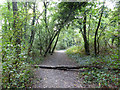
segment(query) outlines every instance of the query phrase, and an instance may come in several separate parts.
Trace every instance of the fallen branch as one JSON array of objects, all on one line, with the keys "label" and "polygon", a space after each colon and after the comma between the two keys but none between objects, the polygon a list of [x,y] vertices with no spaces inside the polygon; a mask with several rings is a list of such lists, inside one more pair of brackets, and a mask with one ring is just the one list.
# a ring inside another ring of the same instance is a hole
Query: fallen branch
[{"label": "fallen branch", "polygon": [[[104,69],[104,67],[100,66],[77,66],[63,65],[52,66],[44,65],[32,65],[32,67],[36,68],[40,67],[38,68],[49,69],[54,69],[63,70],[74,69],[87,68],[91,68]],[[120,70],[119,68],[108,68],[108,70]]]}]

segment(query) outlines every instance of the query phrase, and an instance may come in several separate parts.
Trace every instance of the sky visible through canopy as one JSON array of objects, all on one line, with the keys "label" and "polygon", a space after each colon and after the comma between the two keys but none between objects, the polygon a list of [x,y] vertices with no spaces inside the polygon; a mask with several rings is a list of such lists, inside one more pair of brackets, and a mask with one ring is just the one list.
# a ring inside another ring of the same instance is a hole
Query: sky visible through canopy
[{"label": "sky visible through canopy", "polygon": [[[99,1],[102,2],[105,1],[105,6],[106,6],[112,10],[113,10],[115,6],[116,0],[96,0],[96,1]],[[43,2],[42,1],[44,1],[44,0],[36,0],[38,2],[38,1],[41,1],[38,3],[39,4],[38,7],[41,13],[43,11]],[[12,0],[0,0],[0,4],[3,4],[6,3],[7,1],[12,1]],[[13,0],[13,1],[19,1],[19,2],[23,0]],[[32,13],[32,10],[29,10],[29,13]],[[31,0],[26,0],[26,1],[31,1]],[[1,29],[1,24],[0,24],[0,29]],[[88,0],[88,1],[92,1],[92,0]],[[32,0],[32,1],[35,1],[35,0]],[[48,1],[51,1],[51,0],[48,0]],[[52,0],[53,2],[54,0]],[[25,0],[24,1],[25,2]],[[84,1],[84,0],[83,0]],[[85,0],[86,1],[86,0]],[[95,0],[94,0],[95,1]],[[49,13],[49,12],[48,12]],[[0,21],[1,22],[1,21]]]},{"label": "sky visible through canopy", "polygon": [[[104,4],[109,7],[108,8],[113,9],[115,5],[116,0],[96,0],[96,1],[100,1],[102,2],[105,1],[106,3]],[[8,1],[7,0],[0,0],[0,4],[2,4]],[[41,1],[42,2],[42,0],[36,0],[36,1]],[[22,1],[22,0],[16,0],[16,1]],[[26,0],[26,1],[31,1],[31,0]],[[12,1],[12,0],[9,0],[9,1]],[[48,1],[51,1],[51,0],[48,0]],[[88,0],[88,1],[91,1],[91,0]],[[34,0],[32,0],[33,2]],[[52,0],[53,2],[54,0]],[[55,0],[55,1],[57,1]],[[14,1],[15,1],[15,0]],[[25,0],[24,0],[25,1]],[[43,0],[44,1],[44,0]],[[84,0],[83,0],[84,1]],[[85,1],[86,1],[86,0]],[[94,0],[95,1],[95,0]]]}]

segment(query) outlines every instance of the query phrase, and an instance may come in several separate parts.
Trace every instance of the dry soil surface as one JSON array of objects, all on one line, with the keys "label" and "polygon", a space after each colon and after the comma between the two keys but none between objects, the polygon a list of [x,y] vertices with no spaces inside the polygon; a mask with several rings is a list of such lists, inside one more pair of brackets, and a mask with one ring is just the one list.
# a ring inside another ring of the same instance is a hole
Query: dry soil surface
[{"label": "dry soil surface", "polygon": [[[86,87],[83,84],[82,80],[79,77],[79,72],[73,70],[73,71],[56,70],[50,69],[41,69],[39,68],[35,70],[35,75],[36,79],[35,79],[33,87],[36,88],[81,88]],[[73,65],[73,66],[77,65],[76,63],[69,58],[66,56],[68,55],[66,55],[64,50],[60,50],[62,51],[56,51],[54,54],[47,57],[45,59],[42,63],[41,65],[50,65],[54,66],[59,65]]]}]

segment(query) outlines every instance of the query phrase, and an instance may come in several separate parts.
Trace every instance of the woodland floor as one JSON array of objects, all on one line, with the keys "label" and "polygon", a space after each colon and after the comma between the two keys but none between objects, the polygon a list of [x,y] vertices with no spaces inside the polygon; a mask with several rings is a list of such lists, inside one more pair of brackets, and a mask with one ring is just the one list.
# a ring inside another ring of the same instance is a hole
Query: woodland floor
[{"label": "woodland floor", "polygon": [[[95,87],[95,85],[89,85],[83,84],[83,80],[80,78],[79,77],[79,70],[70,70],[72,71],[68,70],[70,71],[59,70],[47,69],[43,69],[37,68],[35,71],[35,78],[33,88],[82,88],[91,87]],[[50,65],[54,66],[59,65],[71,65],[69,66],[73,65],[74,66],[78,64],[73,61],[74,60],[69,59],[67,55],[66,55],[64,50],[60,50],[60,51],[53,52],[55,53],[52,55],[50,55],[47,57],[45,59],[41,64],[42,65],[47,65],[51,66]]]}]

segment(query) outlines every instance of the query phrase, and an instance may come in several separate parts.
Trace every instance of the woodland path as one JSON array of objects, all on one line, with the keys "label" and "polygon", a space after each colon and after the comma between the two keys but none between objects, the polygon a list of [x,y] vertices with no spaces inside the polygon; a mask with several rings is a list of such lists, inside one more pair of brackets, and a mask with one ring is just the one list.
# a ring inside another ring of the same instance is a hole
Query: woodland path
[{"label": "woodland path", "polygon": [[[82,83],[79,78],[79,75],[77,71],[69,71],[59,70],[47,69],[43,69],[37,68],[39,69],[36,69],[35,73],[35,77],[38,79],[35,81],[35,85],[32,86],[35,88],[79,88],[83,87],[82,84]],[[54,54],[47,57],[45,59],[42,63],[41,65],[53,65],[51,66],[58,65],[73,65],[73,66],[77,65],[76,63],[69,59],[65,53],[65,51],[63,50],[59,50],[61,51],[56,51]]]}]

